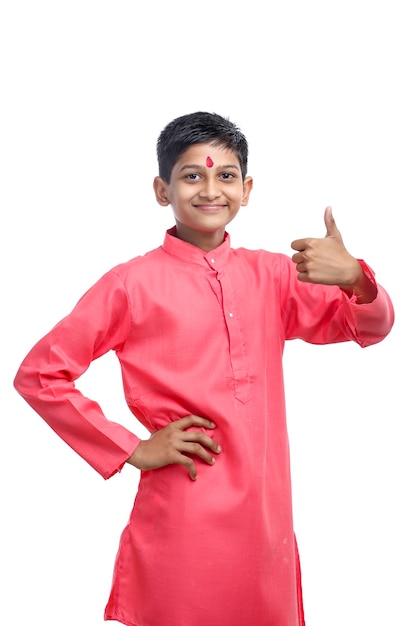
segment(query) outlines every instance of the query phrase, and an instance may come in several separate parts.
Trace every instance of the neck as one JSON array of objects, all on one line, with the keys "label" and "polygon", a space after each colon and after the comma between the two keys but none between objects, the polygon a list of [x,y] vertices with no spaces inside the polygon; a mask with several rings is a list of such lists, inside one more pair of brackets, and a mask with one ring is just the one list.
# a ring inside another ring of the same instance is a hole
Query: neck
[{"label": "neck", "polygon": [[205,252],[209,252],[223,243],[225,236],[225,232],[224,230],[212,232],[198,232],[188,229],[182,225],[177,225],[174,234],[176,237],[201,249]]}]

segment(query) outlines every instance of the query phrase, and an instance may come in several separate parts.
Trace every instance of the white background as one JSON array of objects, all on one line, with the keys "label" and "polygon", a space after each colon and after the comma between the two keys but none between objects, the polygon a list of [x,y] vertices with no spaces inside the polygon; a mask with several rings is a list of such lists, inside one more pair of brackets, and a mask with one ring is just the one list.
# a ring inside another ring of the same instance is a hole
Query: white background
[{"label": "white background", "polygon": [[[139,473],[130,467],[106,482],[64,444],[11,388],[15,372],[30,346],[70,310],[84,291],[110,267],[159,245],[166,228],[172,225],[171,210],[155,204],[151,183],[157,172],[155,145],[160,129],[174,117],[197,110],[214,111],[231,118],[245,132],[250,145],[249,172],[256,180],[251,200],[229,227],[233,244],[291,253],[290,242],[298,237],[324,235],[323,212],[330,203],[349,252],[367,260],[391,295],[396,309],[396,325],[386,341],[362,351],[357,345],[315,347],[299,342],[287,343],[285,357],[288,418],[292,454],[295,524],[302,561],[307,626],[417,626],[416,591],[415,324],[415,251],[417,111],[416,84],[417,26],[410,1],[256,1],[167,2],[163,1],[3,1],[0,11],[1,253],[2,288],[1,325],[1,623],[7,626],[99,626],[107,599],[118,541],[133,502]],[[111,354],[93,365],[79,386],[100,401],[108,416],[144,435],[124,405],[117,363]]]}]

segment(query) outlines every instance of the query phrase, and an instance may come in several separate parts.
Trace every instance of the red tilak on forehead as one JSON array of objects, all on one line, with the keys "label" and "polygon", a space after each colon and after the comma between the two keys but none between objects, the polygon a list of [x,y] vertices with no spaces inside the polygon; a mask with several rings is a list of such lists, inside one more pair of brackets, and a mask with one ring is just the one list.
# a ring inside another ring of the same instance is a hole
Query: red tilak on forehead
[{"label": "red tilak on forehead", "polygon": [[207,156],[206,162],[206,166],[210,168],[213,167],[213,161],[210,156]]}]

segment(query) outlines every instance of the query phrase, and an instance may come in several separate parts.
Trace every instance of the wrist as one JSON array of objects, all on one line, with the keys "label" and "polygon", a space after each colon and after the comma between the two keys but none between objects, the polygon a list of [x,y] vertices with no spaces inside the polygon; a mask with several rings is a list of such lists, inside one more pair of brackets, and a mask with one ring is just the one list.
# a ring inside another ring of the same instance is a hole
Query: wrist
[{"label": "wrist", "polygon": [[138,445],[131,455],[125,462],[139,469],[142,469],[142,462],[143,464],[141,445],[142,447],[143,441],[140,441]]},{"label": "wrist", "polygon": [[377,292],[377,284],[375,280],[375,276],[373,270],[361,259],[356,259],[356,261],[359,272],[357,279],[350,285],[341,287],[343,291],[345,291],[349,297],[355,297],[358,304],[363,304],[372,302],[376,298]]}]

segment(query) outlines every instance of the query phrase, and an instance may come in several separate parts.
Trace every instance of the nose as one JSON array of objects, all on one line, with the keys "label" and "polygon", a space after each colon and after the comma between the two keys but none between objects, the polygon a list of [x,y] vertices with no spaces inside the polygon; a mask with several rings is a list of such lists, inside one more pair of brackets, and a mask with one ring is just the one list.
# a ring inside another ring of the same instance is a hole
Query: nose
[{"label": "nose", "polygon": [[200,196],[206,199],[210,200],[214,200],[220,196],[220,190],[218,186],[218,180],[214,177],[206,177],[203,185],[200,190]]}]

